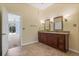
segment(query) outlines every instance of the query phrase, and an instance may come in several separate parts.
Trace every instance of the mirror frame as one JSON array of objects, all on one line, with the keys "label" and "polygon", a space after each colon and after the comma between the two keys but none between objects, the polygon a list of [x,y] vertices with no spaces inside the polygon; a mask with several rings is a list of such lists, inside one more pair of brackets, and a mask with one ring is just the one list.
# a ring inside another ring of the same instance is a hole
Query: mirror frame
[{"label": "mirror frame", "polygon": [[[63,31],[63,16],[57,16],[59,17],[55,17],[54,20],[54,31]],[[56,24],[56,20],[60,19],[61,17],[61,22],[60,20],[61,24],[60,27],[61,25],[61,29],[56,29],[55,24]]]},{"label": "mirror frame", "polygon": [[44,27],[45,31],[50,31],[50,19],[47,19],[46,18]]}]

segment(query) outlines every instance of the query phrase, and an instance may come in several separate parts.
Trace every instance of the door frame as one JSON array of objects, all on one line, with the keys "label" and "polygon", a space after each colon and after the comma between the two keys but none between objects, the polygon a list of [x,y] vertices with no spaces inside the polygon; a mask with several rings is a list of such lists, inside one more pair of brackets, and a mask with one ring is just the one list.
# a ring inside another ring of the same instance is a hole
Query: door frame
[{"label": "door frame", "polygon": [[20,45],[18,46],[22,47],[22,19],[21,15],[17,14],[13,12],[9,12],[6,14],[11,14],[20,16],[20,40],[19,38],[20,42]]},{"label": "door frame", "polygon": [[[8,21],[7,14],[7,10],[3,5],[1,8],[1,12],[2,18],[1,16],[2,20],[2,56],[5,56],[7,54],[8,50]],[[6,23],[6,27],[5,25]],[[6,31],[5,32],[5,30],[6,30]],[[4,36],[6,37],[3,37]]]}]

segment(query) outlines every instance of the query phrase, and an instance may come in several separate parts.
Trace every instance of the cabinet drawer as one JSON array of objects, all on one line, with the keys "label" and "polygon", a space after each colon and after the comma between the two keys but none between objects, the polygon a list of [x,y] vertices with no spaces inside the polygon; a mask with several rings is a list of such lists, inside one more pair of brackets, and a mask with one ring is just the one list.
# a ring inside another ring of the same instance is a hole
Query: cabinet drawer
[{"label": "cabinet drawer", "polygon": [[58,47],[60,50],[65,50],[65,48],[64,44],[59,44]]},{"label": "cabinet drawer", "polygon": [[63,43],[64,45],[65,41],[66,40],[62,39],[57,40],[59,41],[59,44]]},{"label": "cabinet drawer", "polygon": [[51,46],[57,48],[57,44],[53,43],[49,46]]},{"label": "cabinet drawer", "polygon": [[59,35],[58,39],[59,43],[65,43],[65,36],[63,35]]}]

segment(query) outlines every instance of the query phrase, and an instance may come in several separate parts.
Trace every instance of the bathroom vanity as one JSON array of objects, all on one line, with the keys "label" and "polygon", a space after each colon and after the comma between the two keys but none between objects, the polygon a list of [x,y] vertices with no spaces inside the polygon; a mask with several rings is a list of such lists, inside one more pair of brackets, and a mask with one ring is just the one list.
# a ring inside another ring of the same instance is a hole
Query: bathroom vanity
[{"label": "bathroom vanity", "polygon": [[43,43],[50,46],[60,50],[66,52],[69,50],[69,32],[68,31],[56,32],[52,31],[54,32],[43,31],[39,31],[38,34],[38,38],[39,42]]}]

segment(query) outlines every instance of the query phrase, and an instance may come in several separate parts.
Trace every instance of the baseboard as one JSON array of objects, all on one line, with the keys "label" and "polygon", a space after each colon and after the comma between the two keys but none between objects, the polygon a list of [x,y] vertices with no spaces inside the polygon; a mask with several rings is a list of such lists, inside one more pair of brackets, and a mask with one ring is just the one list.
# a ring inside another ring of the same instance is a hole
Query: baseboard
[{"label": "baseboard", "polygon": [[79,53],[79,51],[75,50],[70,48],[69,50],[75,52],[75,53]]},{"label": "baseboard", "polygon": [[22,44],[22,46],[28,45],[31,44],[38,42],[39,41],[32,41],[34,42],[30,42]]}]

